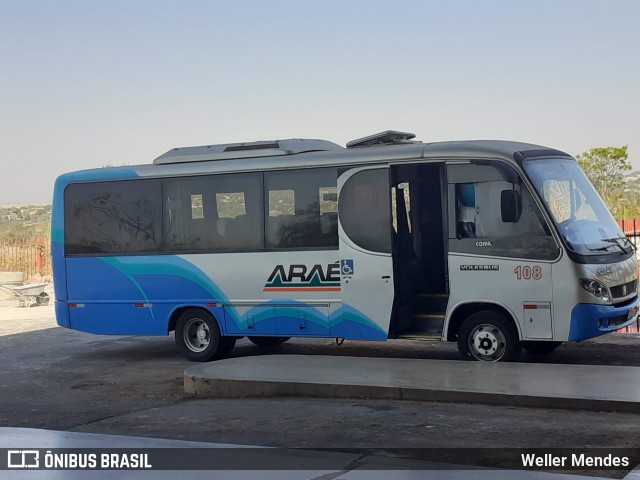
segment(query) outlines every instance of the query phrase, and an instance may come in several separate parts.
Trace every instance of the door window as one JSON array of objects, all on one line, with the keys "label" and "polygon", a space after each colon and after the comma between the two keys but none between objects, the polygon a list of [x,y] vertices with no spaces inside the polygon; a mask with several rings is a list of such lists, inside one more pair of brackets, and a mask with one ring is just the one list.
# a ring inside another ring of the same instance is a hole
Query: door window
[{"label": "door window", "polygon": [[357,173],[346,181],[341,190],[339,200],[340,221],[345,234],[358,246],[369,251],[385,253],[391,253],[391,219],[388,169],[365,170]]},{"label": "door window", "polygon": [[[453,179],[465,179],[455,184],[454,193],[456,236],[451,239],[451,250],[454,251],[499,256],[536,259],[555,259],[560,252],[541,213],[528,189],[520,181],[514,171],[507,172],[503,165],[500,169],[482,164],[484,174],[492,173],[479,181],[472,182],[458,171]],[[508,205],[519,213],[513,222],[502,217],[506,201],[513,201],[515,195],[504,195],[510,191],[515,191],[520,205]],[[469,169],[477,168],[477,165],[469,164]],[[463,166],[457,165],[455,169],[462,170]],[[452,182],[451,175],[448,181]]]}]

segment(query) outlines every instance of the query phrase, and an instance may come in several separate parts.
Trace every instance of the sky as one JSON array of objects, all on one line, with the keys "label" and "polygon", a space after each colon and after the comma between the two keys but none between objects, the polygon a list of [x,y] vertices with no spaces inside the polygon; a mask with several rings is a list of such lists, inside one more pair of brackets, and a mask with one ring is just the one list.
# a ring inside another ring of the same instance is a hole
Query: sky
[{"label": "sky", "polygon": [[51,203],[54,179],[62,173],[105,165],[146,164],[172,147],[289,138],[319,138],[341,143],[389,129],[413,132],[424,142],[472,139],[518,140],[549,146],[576,155],[593,147],[629,145],[629,158],[635,170],[640,168],[640,2],[633,0],[588,0],[368,1],[134,0],[0,0],[0,203]]}]

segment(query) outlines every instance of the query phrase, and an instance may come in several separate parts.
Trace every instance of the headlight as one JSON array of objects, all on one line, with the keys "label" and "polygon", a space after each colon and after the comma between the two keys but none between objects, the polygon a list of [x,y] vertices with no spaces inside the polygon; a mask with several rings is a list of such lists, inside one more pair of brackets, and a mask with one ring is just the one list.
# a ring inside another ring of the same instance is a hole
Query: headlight
[{"label": "headlight", "polygon": [[589,293],[605,302],[610,303],[611,297],[608,288],[603,284],[597,280],[589,279],[580,279],[580,285]]}]

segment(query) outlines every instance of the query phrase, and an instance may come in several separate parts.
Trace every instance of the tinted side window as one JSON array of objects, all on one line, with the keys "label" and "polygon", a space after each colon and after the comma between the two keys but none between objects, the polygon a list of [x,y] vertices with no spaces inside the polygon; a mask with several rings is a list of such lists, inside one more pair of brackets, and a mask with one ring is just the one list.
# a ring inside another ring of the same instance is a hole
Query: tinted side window
[{"label": "tinted side window", "polygon": [[175,178],[164,181],[164,193],[166,205],[165,226],[166,249],[170,251],[227,250],[255,250],[263,247],[262,182],[262,174],[229,174],[207,176]]},{"label": "tinted side window", "polygon": [[[542,215],[528,189],[514,175],[513,179],[504,178],[500,180],[456,183],[454,191],[455,196],[454,203],[456,207],[456,238],[452,239],[451,250],[456,251],[508,257],[539,259],[555,259],[560,252]],[[520,205],[502,205],[504,192],[515,192]],[[509,206],[518,212],[516,221],[505,221],[502,216],[502,209]],[[496,177],[503,175],[494,168]],[[485,169],[494,167],[483,166]],[[459,170],[464,166],[457,166]]]},{"label": "tinted side window", "polygon": [[274,172],[265,173],[266,201],[268,208],[266,218],[266,248],[333,247],[338,246],[337,193],[337,171],[332,168]]},{"label": "tinted side window", "polygon": [[67,254],[102,254],[156,252],[161,249],[162,239],[161,185],[159,180],[139,180],[76,184],[69,185],[65,191],[65,249]]},{"label": "tinted side window", "polygon": [[340,221],[344,231],[351,240],[359,246],[369,251],[391,253],[391,224],[390,201],[389,174],[387,169],[373,169],[363,171],[355,174],[346,182],[341,190],[339,202]]}]

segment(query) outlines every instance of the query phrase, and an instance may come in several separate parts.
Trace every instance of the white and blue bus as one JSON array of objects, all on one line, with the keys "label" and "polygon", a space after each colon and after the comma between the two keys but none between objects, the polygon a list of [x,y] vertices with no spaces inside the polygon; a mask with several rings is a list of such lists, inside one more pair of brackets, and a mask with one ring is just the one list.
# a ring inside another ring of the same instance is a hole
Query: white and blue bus
[{"label": "white and blue bus", "polygon": [[228,355],[238,338],[247,337],[257,345],[276,345],[296,336],[382,341],[392,338],[422,338],[456,342],[463,357],[486,361],[514,361],[523,347],[531,353],[547,353],[563,342],[583,340],[618,330],[635,321],[638,308],[636,255],[633,248],[574,159],[567,153],[535,145],[505,141],[417,142],[410,133],[388,131],[348,143],[346,149],[329,141],[299,139],[175,148],[146,165],[94,169],[65,174],[56,180],[53,207],[52,244],[57,320],[60,326],[97,334],[132,335],[167,335],[174,331],[179,350],[191,360],[207,361]]}]

